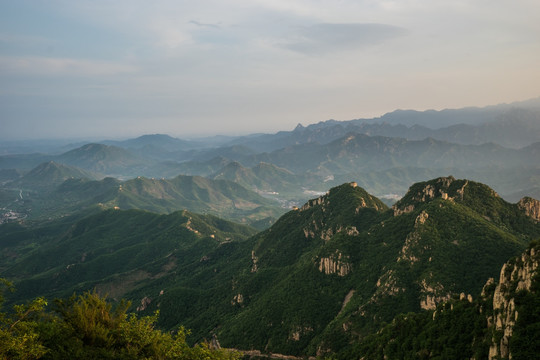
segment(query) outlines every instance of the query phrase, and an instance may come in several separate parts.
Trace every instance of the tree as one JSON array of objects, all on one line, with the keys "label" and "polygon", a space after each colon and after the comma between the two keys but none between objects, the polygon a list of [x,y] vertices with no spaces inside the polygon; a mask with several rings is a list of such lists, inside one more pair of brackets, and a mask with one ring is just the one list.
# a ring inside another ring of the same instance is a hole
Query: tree
[{"label": "tree", "polygon": [[[37,318],[43,313],[43,310],[47,303],[44,298],[37,298],[27,305],[15,305],[11,313],[0,312],[0,358],[5,359],[21,359],[28,360],[41,358],[47,351],[46,347],[41,343],[39,333],[37,332],[38,324]],[[4,303],[4,290],[13,291],[13,287],[10,282],[0,277],[0,286],[3,286],[0,290],[0,306]]]},{"label": "tree", "polygon": [[[210,349],[206,343],[190,346],[186,342],[187,331],[181,326],[174,334],[156,329],[155,325],[159,314],[139,318],[135,313],[127,314],[130,302],[122,301],[115,306],[95,292],[86,292],[81,295],[74,295],[66,300],[55,300],[56,307],[54,313],[44,312],[47,302],[42,298],[38,298],[26,305],[15,305],[10,313],[0,312],[0,360],[8,359],[32,360],[37,359],[149,359],[208,360],[216,359],[235,360],[239,358],[239,354],[231,351]],[[0,277],[0,306],[4,302],[4,290],[13,290],[12,283]]]},{"label": "tree", "polygon": [[187,331],[181,327],[174,335],[155,328],[158,316],[158,311],[154,315],[140,318],[135,314],[128,314],[129,302],[122,301],[115,307],[103,297],[94,292],[87,292],[82,295],[72,297],[66,301],[62,300],[56,301],[58,317],[47,323],[48,330],[43,332],[49,336],[44,342],[52,351],[44,357],[52,359],[68,358],[89,359],[194,359],[238,359],[238,354],[224,350],[212,350],[205,344],[201,344],[191,347],[187,344],[186,339]]}]

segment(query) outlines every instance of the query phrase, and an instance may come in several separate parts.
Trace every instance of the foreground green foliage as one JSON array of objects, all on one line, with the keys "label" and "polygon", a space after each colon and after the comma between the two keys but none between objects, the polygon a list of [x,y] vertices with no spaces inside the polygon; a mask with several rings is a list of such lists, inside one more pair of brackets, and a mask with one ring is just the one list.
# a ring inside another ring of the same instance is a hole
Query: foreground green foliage
[{"label": "foreground green foliage", "polygon": [[[41,298],[35,300],[27,306],[16,305],[12,314],[0,313],[0,359],[7,359],[191,359],[238,359],[238,354],[225,350],[211,350],[206,342],[190,347],[186,341],[187,332],[182,326],[173,334],[156,329],[155,325],[158,317],[157,311],[154,315],[139,318],[134,314],[127,314],[130,303],[122,301],[114,307],[111,303],[94,292],[81,295],[73,295],[69,300],[57,300],[54,312],[50,313],[44,311],[47,302]],[[5,285],[10,286],[8,282],[2,280]]]},{"label": "foreground green foliage", "polygon": [[[47,349],[42,343],[37,329],[38,323],[34,321],[35,313],[41,312],[48,303],[42,298],[38,298],[26,306],[20,305],[14,306],[13,312],[9,314],[0,312],[0,359],[38,359],[46,353]],[[4,287],[0,290],[0,306],[4,301],[3,293],[6,288],[11,291],[13,290],[12,284],[7,280],[0,278],[0,286]]]}]

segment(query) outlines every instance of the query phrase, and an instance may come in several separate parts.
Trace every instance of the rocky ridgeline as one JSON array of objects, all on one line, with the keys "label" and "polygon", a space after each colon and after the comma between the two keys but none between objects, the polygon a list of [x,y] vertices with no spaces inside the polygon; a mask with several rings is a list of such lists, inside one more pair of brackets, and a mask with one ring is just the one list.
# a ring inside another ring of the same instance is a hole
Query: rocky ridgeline
[{"label": "rocky ridgeline", "polygon": [[[531,287],[533,282],[533,277],[538,275],[538,269],[540,261],[540,252],[537,247],[529,249],[516,259],[505,264],[501,270],[499,283],[496,287],[493,296],[493,315],[488,318],[488,323],[494,328],[495,332],[489,352],[489,359],[511,359],[512,357],[509,345],[519,313],[516,309],[514,294],[520,290],[531,291]],[[493,282],[492,278],[486,286]]]},{"label": "rocky ridgeline", "polygon": [[413,248],[417,247],[422,238],[419,227],[424,224],[429,217],[428,213],[426,211],[422,211],[417,217],[415,221],[414,230],[408,234],[406,238],[403,246],[400,252],[400,256],[398,257],[397,261],[407,261],[413,264],[421,260],[414,254]]},{"label": "rocky ridgeline", "polygon": [[328,197],[328,193],[326,193],[326,194],[322,196],[315,199],[312,199],[305,203],[302,207],[297,210],[301,211],[305,211],[314,207],[315,206],[320,205],[324,205],[329,203]]},{"label": "rocky ridgeline", "polygon": [[[415,184],[415,186],[411,187],[405,197],[396,203],[392,208],[394,211],[394,216],[398,216],[405,213],[413,212],[417,203],[424,203],[432,200],[436,198],[453,201],[455,200],[462,201],[465,193],[465,189],[469,184],[469,180],[457,180],[452,176],[441,177],[431,181],[422,183]],[[495,192],[494,196],[498,196]]]}]

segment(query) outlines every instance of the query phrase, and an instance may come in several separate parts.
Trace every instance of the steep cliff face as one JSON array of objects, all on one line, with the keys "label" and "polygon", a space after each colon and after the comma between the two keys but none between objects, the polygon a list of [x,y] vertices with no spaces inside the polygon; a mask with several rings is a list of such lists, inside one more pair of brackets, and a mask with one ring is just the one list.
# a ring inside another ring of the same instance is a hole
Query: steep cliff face
[{"label": "steep cliff face", "polygon": [[537,200],[529,197],[524,197],[517,204],[520,209],[524,211],[526,215],[532,218],[537,221],[540,221],[540,201]]},{"label": "steep cliff face", "polygon": [[512,350],[510,343],[517,321],[520,315],[516,303],[516,293],[522,291],[531,292],[533,283],[537,281],[539,262],[540,264],[540,249],[538,246],[529,249],[519,257],[505,264],[501,271],[499,283],[495,289],[493,296],[493,315],[487,320],[495,330],[489,352],[489,359],[512,359]]},{"label": "steep cliff face", "polygon": [[336,274],[342,277],[347,275],[351,270],[351,265],[349,261],[349,256],[345,256],[340,252],[336,251],[336,253],[328,257],[322,257],[319,261],[319,271],[323,272],[328,275],[329,274]]}]

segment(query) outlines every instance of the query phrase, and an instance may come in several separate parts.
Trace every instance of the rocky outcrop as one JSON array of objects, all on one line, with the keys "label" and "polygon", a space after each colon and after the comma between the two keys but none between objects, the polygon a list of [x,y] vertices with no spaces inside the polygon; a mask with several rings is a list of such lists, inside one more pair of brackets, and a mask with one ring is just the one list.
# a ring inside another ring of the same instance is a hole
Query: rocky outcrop
[{"label": "rocky outcrop", "polygon": [[540,261],[540,251],[532,247],[516,259],[505,264],[501,270],[499,284],[496,286],[493,297],[493,315],[487,321],[495,327],[494,335],[489,352],[489,359],[511,359],[512,357],[509,345],[517,319],[519,315],[516,309],[516,305],[513,295],[518,291],[523,290],[530,291],[534,276],[537,275]]},{"label": "rocky outcrop", "polygon": [[330,241],[334,235],[343,232],[350,236],[356,236],[360,233],[355,226],[345,226],[347,227],[340,226],[336,228],[329,227],[322,221],[316,222],[318,221],[312,220],[314,221],[302,230],[306,239],[310,238],[315,239],[317,236],[326,241]]},{"label": "rocky outcrop", "polygon": [[350,290],[343,300],[342,307],[339,313],[341,314],[345,308],[348,303],[349,303],[353,296],[355,292],[354,288],[353,290]]},{"label": "rocky outcrop", "polygon": [[[442,198],[443,200],[456,201],[462,201],[464,197],[466,187],[470,184],[468,180],[457,180],[452,176],[447,177],[443,177],[424,183],[415,184],[415,187],[411,187],[407,195],[392,207],[395,216],[412,212],[415,208],[415,204],[428,202],[436,198]],[[495,192],[494,196],[498,196]]]},{"label": "rocky outcrop", "polygon": [[376,302],[380,298],[386,296],[394,296],[407,290],[404,287],[398,286],[398,280],[395,270],[387,270],[384,274],[380,276],[376,283],[377,289],[371,298],[370,302]]},{"label": "rocky outcrop", "polygon": [[305,211],[317,205],[322,205],[327,204],[329,203],[328,198],[328,194],[327,194],[318,198],[310,200],[299,209],[301,211]]},{"label": "rocky outcrop", "polygon": [[537,200],[529,197],[524,197],[517,203],[518,207],[519,208],[528,216],[537,221],[540,221],[540,201]]},{"label": "rocky outcrop", "polygon": [[186,228],[190,231],[198,235],[199,235],[199,231],[195,229],[191,226],[192,224],[192,219],[193,218],[189,217],[185,225]]},{"label": "rocky outcrop", "polygon": [[349,258],[348,256],[344,256],[340,251],[336,251],[336,253],[328,257],[323,257],[319,259],[319,271],[323,272],[326,274],[336,274],[339,276],[345,276],[351,272],[352,268],[351,264],[347,261]]},{"label": "rocky outcrop", "polygon": [[407,236],[400,252],[400,254],[397,260],[398,262],[402,261],[406,261],[412,264],[417,263],[420,259],[415,254],[413,250],[421,239],[420,235],[417,231],[413,231],[407,235]]},{"label": "rocky outcrop", "polygon": [[[415,194],[413,196],[413,200],[421,202],[425,202],[433,199],[439,196],[444,199],[452,199],[449,195],[449,189],[451,184],[457,180],[452,176],[444,177],[438,178],[434,184],[427,184]],[[466,181],[461,189],[461,194],[463,194],[464,189],[468,182]]]},{"label": "rocky outcrop", "polygon": [[[429,215],[426,211],[422,211],[415,220],[414,230],[408,234],[406,238],[403,246],[400,252],[400,256],[398,257],[397,261],[407,261],[412,264],[416,263],[420,260],[416,253],[415,255],[414,249],[418,244],[421,240],[419,229],[428,219]],[[422,250],[427,250],[426,248]]]},{"label": "rocky outcrop", "polygon": [[310,333],[313,332],[313,328],[309,326],[295,326],[292,331],[289,335],[288,339],[294,341],[300,341],[300,340],[302,336]]},{"label": "rocky outcrop", "polygon": [[415,227],[419,226],[420,225],[424,224],[429,217],[429,215],[426,211],[422,211],[418,216],[415,221]]},{"label": "rocky outcrop", "polygon": [[439,283],[428,283],[426,279],[424,279],[420,282],[421,294],[420,307],[425,310],[434,310],[439,303],[446,301],[448,301],[451,297],[450,293],[446,293],[443,285]]},{"label": "rocky outcrop", "polygon": [[152,301],[149,297],[145,296],[141,301],[141,305],[139,305],[136,309],[136,311],[144,311],[149,306]]},{"label": "rocky outcrop", "polygon": [[242,294],[239,293],[234,296],[231,302],[232,306],[242,304],[244,302],[244,298]]},{"label": "rocky outcrop", "polygon": [[252,264],[251,271],[252,273],[256,273],[258,271],[258,267],[257,262],[258,264],[258,258],[255,254],[255,252],[253,249],[251,253]]},{"label": "rocky outcrop", "polygon": [[412,212],[415,208],[414,205],[410,204],[412,205],[408,205],[402,208],[400,208],[395,205],[392,208],[394,212],[394,216],[398,216],[404,214]]}]

